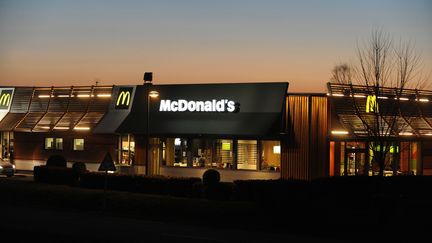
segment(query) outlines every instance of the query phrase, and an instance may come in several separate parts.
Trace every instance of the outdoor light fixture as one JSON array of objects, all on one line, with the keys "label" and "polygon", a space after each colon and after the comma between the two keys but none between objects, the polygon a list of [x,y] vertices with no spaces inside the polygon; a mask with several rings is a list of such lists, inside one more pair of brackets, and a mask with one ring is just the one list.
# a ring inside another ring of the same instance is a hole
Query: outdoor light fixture
[{"label": "outdoor light fixture", "polygon": [[145,82],[146,84],[147,82],[150,83],[152,82],[152,76],[153,78],[152,72],[145,72],[144,74],[144,78],[143,78]]},{"label": "outdoor light fixture", "polygon": [[399,134],[399,135],[404,136],[411,136],[414,134],[411,132],[402,132],[400,133]]},{"label": "outdoor light fixture", "polygon": [[149,93],[149,97],[152,98],[157,98],[159,96],[159,92],[157,91],[150,91]]},{"label": "outdoor light fixture", "polygon": [[67,130],[70,128],[68,127],[54,127],[55,130]]},{"label": "outdoor light fixture", "polygon": [[97,97],[111,97],[111,94],[97,94]]},{"label": "outdoor light fixture", "polygon": [[349,134],[349,132],[344,130],[335,130],[331,131],[331,134],[336,135],[345,135]]},{"label": "outdoor light fixture", "polygon": [[90,130],[90,127],[74,127],[74,130]]}]

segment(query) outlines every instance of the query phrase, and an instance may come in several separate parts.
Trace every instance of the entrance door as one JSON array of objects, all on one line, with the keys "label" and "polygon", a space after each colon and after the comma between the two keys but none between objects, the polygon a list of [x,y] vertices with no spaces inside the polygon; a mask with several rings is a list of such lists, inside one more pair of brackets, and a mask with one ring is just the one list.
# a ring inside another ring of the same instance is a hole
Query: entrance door
[{"label": "entrance door", "polygon": [[344,151],[346,151],[345,156],[345,162],[346,160],[344,171],[347,173],[344,175],[363,175],[367,173],[366,162],[366,151],[363,149],[350,149],[348,148]]}]

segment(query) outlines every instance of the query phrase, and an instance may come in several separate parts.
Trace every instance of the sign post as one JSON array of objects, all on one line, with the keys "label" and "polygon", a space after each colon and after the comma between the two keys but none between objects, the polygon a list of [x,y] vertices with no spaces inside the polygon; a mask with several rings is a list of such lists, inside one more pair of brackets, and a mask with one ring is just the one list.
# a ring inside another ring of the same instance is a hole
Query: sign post
[{"label": "sign post", "polygon": [[112,158],[109,152],[107,152],[98,169],[98,171],[104,171],[105,176],[104,181],[104,188],[103,207],[103,211],[105,211],[106,207],[106,199],[107,183],[108,171],[116,171],[116,167],[115,166]]}]

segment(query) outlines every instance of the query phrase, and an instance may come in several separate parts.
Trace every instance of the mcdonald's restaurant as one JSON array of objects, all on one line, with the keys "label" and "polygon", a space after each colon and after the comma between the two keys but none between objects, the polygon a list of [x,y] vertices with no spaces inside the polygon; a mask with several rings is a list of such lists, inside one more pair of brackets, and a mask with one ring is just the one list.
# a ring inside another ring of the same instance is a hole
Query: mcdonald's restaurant
[{"label": "mcdonald's restaurant", "polygon": [[[390,117],[386,107],[393,107],[392,89],[383,89],[382,96],[371,96],[364,87],[328,83],[328,93],[289,93],[287,82],[159,85],[148,82],[141,85],[44,87],[0,87],[0,108],[1,158],[13,162],[18,170],[32,170],[34,166],[44,164],[52,154],[62,154],[70,165],[75,162],[84,162],[89,170],[96,171],[105,155],[109,153],[115,162],[118,173],[196,177],[200,177],[207,168],[218,169],[224,182],[239,179],[296,179],[309,180],[322,177],[337,176],[374,175],[378,172],[374,165],[371,138],[361,114],[384,113]],[[385,175],[405,174],[432,175],[432,91],[422,90],[404,90],[398,101],[398,125],[401,129],[398,133],[387,137],[391,141],[385,164]]]}]

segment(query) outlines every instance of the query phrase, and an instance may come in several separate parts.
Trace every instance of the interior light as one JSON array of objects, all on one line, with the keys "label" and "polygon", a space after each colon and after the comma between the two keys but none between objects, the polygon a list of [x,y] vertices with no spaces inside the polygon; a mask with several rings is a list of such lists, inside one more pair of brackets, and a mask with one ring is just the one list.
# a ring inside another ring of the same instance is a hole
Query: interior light
[{"label": "interior light", "polygon": [[428,134],[424,134],[427,136],[432,136],[432,133],[426,133]]},{"label": "interior light", "polygon": [[273,146],[273,153],[276,154],[280,154],[281,153],[281,149],[280,145],[275,145],[277,146]]},{"label": "interior light", "polygon": [[50,127],[48,126],[42,126],[38,128],[42,129],[50,129]]},{"label": "interior light", "polygon": [[423,102],[429,102],[429,99],[424,98],[420,98],[419,100],[418,98],[418,101]]},{"label": "interior light", "polygon": [[48,95],[39,95],[38,98],[49,98],[52,96]]},{"label": "interior light", "polygon": [[381,99],[389,99],[389,97],[383,96],[379,96],[376,98]]},{"label": "interior light", "polygon": [[62,98],[68,98],[71,96],[69,95],[57,95],[57,97]]},{"label": "interior light", "polygon": [[366,96],[364,95],[354,95],[355,98],[366,98]]},{"label": "interior light", "polygon": [[344,95],[343,94],[335,93],[336,94],[332,94],[332,96],[343,97]]},{"label": "interior light", "polygon": [[334,135],[345,135],[349,134],[349,132],[344,130],[334,130],[330,132]]},{"label": "interior light", "polygon": [[404,97],[400,97],[399,100],[403,100],[406,101],[410,99],[405,97]]}]

